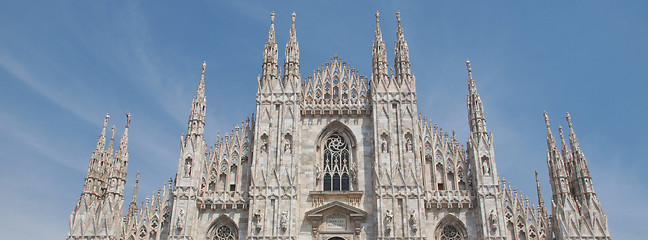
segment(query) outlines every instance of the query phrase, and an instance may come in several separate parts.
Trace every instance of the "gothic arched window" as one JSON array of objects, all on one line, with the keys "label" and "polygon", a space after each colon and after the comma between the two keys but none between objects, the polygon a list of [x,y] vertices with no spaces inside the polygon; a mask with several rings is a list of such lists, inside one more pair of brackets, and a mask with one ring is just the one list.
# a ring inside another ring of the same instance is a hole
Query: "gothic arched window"
[{"label": "gothic arched window", "polygon": [[324,164],[323,174],[324,182],[323,191],[346,191],[350,190],[350,183],[349,166],[350,158],[349,145],[344,138],[339,133],[334,133],[327,138],[324,144],[323,158]]}]

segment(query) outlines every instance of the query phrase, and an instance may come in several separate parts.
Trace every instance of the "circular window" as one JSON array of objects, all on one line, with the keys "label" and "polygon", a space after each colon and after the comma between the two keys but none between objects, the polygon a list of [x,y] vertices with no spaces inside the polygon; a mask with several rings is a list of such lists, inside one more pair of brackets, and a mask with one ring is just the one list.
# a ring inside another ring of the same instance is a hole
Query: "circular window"
[{"label": "circular window", "polygon": [[453,226],[448,225],[444,227],[442,232],[441,234],[441,238],[439,239],[446,240],[459,240],[463,239],[456,228]]},{"label": "circular window", "polygon": [[232,230],[229,226],[223,225],[221,225],[217,227],[215,237],[214,235],[213,240],[234,240],[236,239]]}]

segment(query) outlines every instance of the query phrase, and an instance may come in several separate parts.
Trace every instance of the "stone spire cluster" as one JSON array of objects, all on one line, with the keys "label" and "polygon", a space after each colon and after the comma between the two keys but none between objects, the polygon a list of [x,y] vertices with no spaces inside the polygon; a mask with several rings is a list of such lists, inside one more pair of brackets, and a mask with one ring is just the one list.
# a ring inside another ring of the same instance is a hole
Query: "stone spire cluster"
[{"label": "stone spire cluster", "polygon": [[97,143],[95,151],[92,154],[86,176],[83,192],[75,208],[70,217],[70,231],[68,239],[77,239],[87,236],[101,236],[105,237],[116,236],[121,233],[122,228],[122,224],[124,197],[124,189],[126,182],[127,170],[129,161],[128,146],[128,133],[131,117],[130,113],[126,113],[127,121],[117,152],[114,149],[114,142],[115,128],[113,125],[110,143],[106,147],[106,129],[109,118],[108,113],[105,117],[102,130]]},{"label": "stone spire cluster", "polygon": [[606,215],[594,190],[592,179],[585,156],[579,145],[571,120],[571,115],[567,113],[566,118],[569,128],[569,145],[566,143],[562,128],[559,128],[561,143],[561,151],[559,149],[550,127],[548,114],[544,113],[547,130],[547,161],[552,192],[552,219],[554,235],[559,239],[611,239],[609,232]]},{"label": "stone spire cluster", "polygon": [[296,16],[293,12],[281,73],[273,12],[270,16],[270,27],[263,51],[262,67],[258,77],[255,114],[224,134],[218,132],[215,143],[208,146],[205,139],[206,109],[205,61],[195,95],[191,103],[186,132],[181,135],[176,176],[147,198],[138,198],[140,174],[136,174],[132,198],[125,210],[124,189],[129,158],[128,145],[129,114],[119,145],[115,150],[115,126],[107,138],[108,116],[104,119],[103,127],[90,161],[82,194],[71,216],[69,239],[216,239],[220,240],[315,239],[375,239],[382,240],[465,239],[513,240],[528,239],[610,239],[606,217],[594,189],[586,158],[575,134],[569,113],[566,118],[570,129],[567,137],[559,126],[560,144],[554,137],[546,115],[549,179],[552,190],[550,216],[543,197],[539,176],[536,171],[537,204],[499,176],[495,156],[493,133],[487,130],[483,103],[474,79],[470,60],[466,61],[468,73],[467,115],[469,134],[464,145],[454,131],[445,131],[418,111],[416,83],[400,12],[396,13],[397,25],[392,69],[388,64],[386,48],[380,24],[380,13],[376,12],[376,25],[371,51],[371,74],[366,77],[336,54],[302,80],[300,72],[300,47],[297,39]]}]

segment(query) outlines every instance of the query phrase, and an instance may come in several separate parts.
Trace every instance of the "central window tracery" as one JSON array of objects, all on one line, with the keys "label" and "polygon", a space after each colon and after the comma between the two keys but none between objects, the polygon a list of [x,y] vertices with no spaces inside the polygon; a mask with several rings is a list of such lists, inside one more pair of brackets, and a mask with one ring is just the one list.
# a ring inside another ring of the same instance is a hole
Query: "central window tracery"
[{"label": "central window tracery", "polygon": [[234,238],[234,237],[231,230],[228,226],[222,225],[218,227],[216,235],[214,239],[215,240],[233,240]]},{"label": "central window tracery", "polygon": [[238,229],[232,220],[226,216],[222,215],[222,216],[215,220],[211,226],[207,233],[206,239],[211,240],[238,240],[239,238],[238,233]]},{"label": "central window tracery", "polygon": [[441,234],[441,238],[439,239],[446,240],[461,240],[463,239],[456,228],[454,226],[448,225],[444,227],[442,232]]},{"label": "central window tracery", "polygon": [[328,137],[324,145],[323,157],[324,163],[324,171],[323,169],[324,176],[323,191],[349,191],[350,187],[349,164],[350,160],[349,145],[341,135],[337,133],[335,133]]},{"label": "central window tracery", "polygon": [[234,232],[229,226],[225,225],[221,225],[217,227],[216,232],[213,238],[213,240],[235,240],[236,238],[234,234]]}]

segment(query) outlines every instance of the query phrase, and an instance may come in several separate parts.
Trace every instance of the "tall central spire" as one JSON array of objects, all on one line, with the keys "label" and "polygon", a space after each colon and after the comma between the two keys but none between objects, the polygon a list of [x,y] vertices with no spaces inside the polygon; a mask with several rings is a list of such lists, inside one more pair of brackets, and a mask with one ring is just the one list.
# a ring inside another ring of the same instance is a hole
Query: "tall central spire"
[{"label": "tall central spire", "polygon": [[271,14],[271,25],[269,29],[268,40],[265,45],[263,58],[262,73],[260,77],[259,88],[259,92],[263,92],[267,93],[271,92],[271,89],[280,88],[279,80],[278,67],[278,51],[275,34],[274,19],[275,21],[275,14],[273,11]]},{"label": "tall central spire", "polygon": [[404,81],[410,80],[411,74],[411,65],[410,63],[408,45],[406,41],[405,41],[403,29],[401,23],[400,11],[396,13],[398,25],[397,32],[397,40],[395,44],[395,54],[394,65],[395,77],[397,82],[401,83]]},{"label": "tall central spire", "polygon": [[187,135],[198,135],[202,136],[204,130],[206,110],[205,84],[205,78],[204,80],[206,69],[206,62],[203,62],[202,67],[202,72],[200,81],[198,86],[196,95],[193,100],[192,104],[191,111],[189,118],[188,129]]},{"label": "tall central spire", "polygon": [[467,99],[469,123],[472,133],[487,133],[485,115],[484,113],[482,101],[479,94],[477,92],[475,80],[473,78],[472,71],[469,58],[466,62],[469,78],[468,85],[469,89],[469,93]]},{"label": "tall central spire", "polygon": [[373,56],[372,61],[372,66],[373,70],[372,75],[372,79],[374,86],[388,83],[388,68],[385,43],[382,37],[382,32],[380,28],[380,13],[377,11],[375,15],[376,16],[376,20],[375,39],[373,43],[372,52]]},{"label": "tall central spire", "polygon": [[285,54],[284,71],[285,71],[283,79],[284,89],[288,92],[297,91],[301,89],[301,76],[299,72],[300,67],[299,62],[299,44],[297,41],[297,37],[295,23],[296,14],[293,11],[292,16],[292,27],[291,25],[289,40],[286,45]]}]

